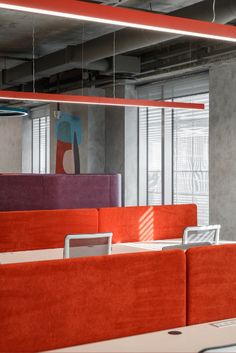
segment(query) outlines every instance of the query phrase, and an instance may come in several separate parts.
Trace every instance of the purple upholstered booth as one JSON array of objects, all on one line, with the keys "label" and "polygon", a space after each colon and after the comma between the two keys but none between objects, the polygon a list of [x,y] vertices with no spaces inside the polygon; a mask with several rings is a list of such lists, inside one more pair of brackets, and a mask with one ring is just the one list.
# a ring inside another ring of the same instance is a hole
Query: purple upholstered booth
[{"label": "purple upholstered booth", "polygon": [[20,174],[14,175],[8,174],[2,174],[0,177],[0,211],[33,210],[39,210],[81,208],[98,208],[114,206],[121,206],[121,177],[119,174],[107,175],[84,174],[82,175],[58,175]]}]

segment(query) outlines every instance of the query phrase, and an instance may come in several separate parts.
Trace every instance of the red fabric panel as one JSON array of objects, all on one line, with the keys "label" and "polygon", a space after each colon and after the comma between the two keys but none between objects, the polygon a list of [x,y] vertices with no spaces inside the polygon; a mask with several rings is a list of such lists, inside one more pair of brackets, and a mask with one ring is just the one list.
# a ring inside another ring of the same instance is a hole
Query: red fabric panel
[{"label": "red fabric panel", "polygon": [[60,248],[64,247],[64,239],[66,235],[80,233],[93,233],[98,231],[98,211],[95,209],[82,209],[78,210],[59,210],[37,211],[24,211],[0,212],[0,252],[17,251],[41,249],[48,248]]},{"label": "red fabric panel", "polygon": [[0,265],[0,293],[1,297],[0,306],[0,352],[34,352],[88,343],[182,326],[186,325],[186,262],[184,252],[177,250],[166,252],[148,252],[76,259],[5,265]]},{"label": "red fabric panel", "polygon": [[157,206],[154,207],[154,212],[156,223],[156,229],[155,239],[179,238],[183,236],[183,232],[186,227],[191,226],[197,226],[197,206],[193,204],[186,205],[182,204],[183,205]]},{"label": "red fabric panel", "polygon": [[116,207],[99,209],[99,232],[106,232],[113,231],[113,243],[140,241],[176,238],[182,237],[184,228],[188,226],[192,226],[197,225],[197,209],[196,205],[172,205],[168,206],[157,206],[125,207]]},{"label": "red fabric panel", "polygon": [[235,317],[236,317],[236,272],[235,268],[236,264],[236,245],[224,245],[220,246],[213,246],[209,247],[193,248],[187,251],[187,281],[188,285],[187,292],[187,308],[188,313],[187,318],[187,323],[190,325]]},{"label": "red fabric panel", "polygon": [[[146,217],[148,217],[147,222],[147,228],[150,229],[150,234],[148,233],[149,239],[153,239],[153,231],[154,227],[152,227],[153,223],[153,211],[151,207],[139,207],[121,207],[105,208],[99,209],[99,232],[113,232],[113,243],[132,242],[145,240],[145,228],[142,234],[142,221],[146,222]],[[149,221],[151,226],[148,225]]]}]

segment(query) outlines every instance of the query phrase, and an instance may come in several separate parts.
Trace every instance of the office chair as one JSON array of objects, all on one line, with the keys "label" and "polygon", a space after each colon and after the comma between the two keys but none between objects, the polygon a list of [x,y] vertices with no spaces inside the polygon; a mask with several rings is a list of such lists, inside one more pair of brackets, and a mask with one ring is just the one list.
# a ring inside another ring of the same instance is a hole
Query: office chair
[{"label": "office chair", "polygon": [[182,244],[174,245],[167,246],[162,248],[162,250],[166,250],[179,249],[184,250],[184,251],[192,247],[207,246],[212,245],[219,244],[219,238],[221,226],[219,225],[212,225],[208,226],[202,226],[188,227],[184,229],[183,237],[182,240]]},{"label": "office chair", "polygon": [[204,226],[188,227],[184,229],[183,237],[182,242],[183,245],[194,243],[202,243],[207,242],[213,244],[219,244],[219,240],[221,225],[212,225],[208,226]]},{"label": "office chair", "polygon": [[113,233],[95,233],[93,234],[81,234],[67,235],[65,239],[64,246],[64,258],[73,258],[91,256],[107,255],[111,254],[112,243],[112,239]]}]

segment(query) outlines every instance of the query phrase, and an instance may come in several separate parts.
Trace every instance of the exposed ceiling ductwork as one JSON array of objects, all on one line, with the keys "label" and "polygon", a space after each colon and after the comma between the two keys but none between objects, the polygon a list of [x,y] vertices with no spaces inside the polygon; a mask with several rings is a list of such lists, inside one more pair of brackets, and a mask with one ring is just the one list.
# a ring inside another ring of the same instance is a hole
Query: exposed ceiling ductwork
[{"label": "exposed ceiling ductwork", "polygon": [[104,4],[112,6],[122,6],[132,8],[138,8],[147,10],[151,10],[159,12],[169,13],[181,8],[192,5],[199,2],[205,0],[174,0],[176,1],[170,0],[151,0],[147,1],[139,0],[86,0],[90,2],[94,2]]},{"label": "exposed ceiling ductwork", "polygon": [[[122,54],[168,41],[180,37],[178,34],[170,34],[162,32],[153,32],[141,30],[123,29],[116,32],[116,55]],[[84,44],[84,61],[89,64],[102,59],[110,57],[113,55],[113,34],[109,34],[99,38],[95,41],[90,41]],[[208,21],[212,19],[212,0],[208,0],[185,8],[172,13],[173,15],[183,17]],[[236,18],[236,2],[233,0],[218,0],[216,9],[217,17],[216,19],[218,23],[228,23]]]},{"label": "exposed ceiling ductwork", "polygon": [[[83,67],[89,70],[104,72],[111,72],[111,59],[114,53],[114,33],[109,33],[98,38],[88,41],[82,45],[70,46],[66,48],[48,55],[40,57],[36,61],[36,78],[48,77],[61,72]],[[116,55],[121,55],[162,43],[179,37],[180,35],[132,29],[122,29],[116,31],[115,42],[115,49]],[[4,88],[10,87],[17,84],[23,84],[32,80],[32,66],[31,62],[27,62],[2,71],[2,77],[0,77],[0,85]],[[210,21],[212,18],[212,0],[208,0],[192,5],[171,13],[176,16]],[[236,18],[236,2],[233,0],[218,0],[216,3],[216,22],[221,23],[226,23],[230,22]],[[116,72],[122,72],[122,69],[117,68]],[[126,71],[125,65],[119,65]],[[138,60],[134,56],[133,60]]]}]

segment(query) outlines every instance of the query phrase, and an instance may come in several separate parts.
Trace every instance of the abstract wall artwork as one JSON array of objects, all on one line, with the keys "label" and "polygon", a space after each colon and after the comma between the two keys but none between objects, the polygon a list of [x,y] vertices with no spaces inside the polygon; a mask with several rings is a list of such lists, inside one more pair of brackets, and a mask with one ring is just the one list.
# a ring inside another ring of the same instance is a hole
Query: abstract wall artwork
[{"label": "abstract wall artwork", "polygon": [[80,156],[79,145],[81,142],[81,122],[80,117],[71,115],[64,112],[60,112],[59,115],[56,126],[57,149],[56,156],[56,173],[61,174],[80,174]]}]

